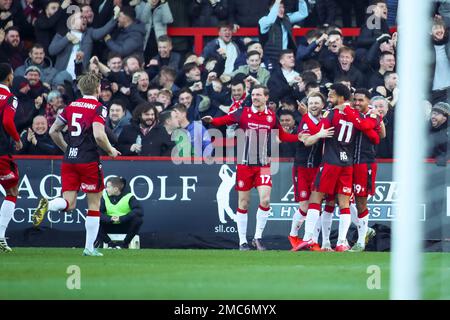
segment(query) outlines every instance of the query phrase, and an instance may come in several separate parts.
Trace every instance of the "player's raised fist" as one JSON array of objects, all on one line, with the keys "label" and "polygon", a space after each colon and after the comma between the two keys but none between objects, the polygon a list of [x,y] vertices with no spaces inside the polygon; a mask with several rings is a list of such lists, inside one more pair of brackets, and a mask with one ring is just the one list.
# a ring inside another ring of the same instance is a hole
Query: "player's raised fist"
[{"label": "player's raised fist", "polygon": [[208,123],[211,123],[213,121],[213,117],[209,116],[206,116],[201,119],[203,122],[210,124]]}]

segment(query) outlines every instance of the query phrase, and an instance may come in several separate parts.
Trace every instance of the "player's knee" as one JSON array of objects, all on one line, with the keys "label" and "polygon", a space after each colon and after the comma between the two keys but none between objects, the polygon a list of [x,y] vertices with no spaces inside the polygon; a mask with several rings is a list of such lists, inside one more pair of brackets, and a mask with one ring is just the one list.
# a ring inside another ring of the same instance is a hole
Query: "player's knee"
[{"label": "player's knee", "polygon": [[268,197],[266,198],[264,198],[260,200],[260,206],[265,207],[263,208],[268,208],[270,205],[270,198]]},{"label": "player's knee", "polygon": [[18,196],[18,192],[17,188],[13,188],[6,191],[6,196],[13,197],[13,198],[17,198]]},{"label": "player's knee", "polygon": [[245,210],[247,210],[249,205],[249,201],[246,199],[240,199],[239,202],[239,208]]},{"label": "player's knee", "polygon": [[367,209],[367,205],[364,203],[356,203],[356,205],[358,212],[362,212],[366,210]]}]

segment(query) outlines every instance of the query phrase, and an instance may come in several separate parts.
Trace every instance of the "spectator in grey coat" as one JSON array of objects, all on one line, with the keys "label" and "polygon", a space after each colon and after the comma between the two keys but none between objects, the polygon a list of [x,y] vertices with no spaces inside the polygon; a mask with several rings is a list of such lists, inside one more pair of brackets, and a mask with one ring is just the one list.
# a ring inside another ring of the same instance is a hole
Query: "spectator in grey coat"
[{"label": "spectator in grey coat", "polygon": [[25,72],[28,67],[33,66],[38,67],[41,73],[41,81],[45,84],[51,85],[53,79],[58,72],[58,70],[54,68],[52,63],[50,59],[45,55],[45,50],[43,46],[38,43],[34,44],[29,53],[29,58],[26,59],[24,64],[16,69],[14,73],[15,76],[24,76]]},{"label": "spectator in grey coat", "polygon": [[146,62],[158,53],[157,40],[160,36],[167,35],[167,24],[173,23],[173,17],[168,3],[164,0],[149,0],[148,2],[144,1],[135,7],[136,13],[136,18],[142,22],[145,26],[144,51],[144,57]]},{"label": "spectator in grey coat", "polygon": [[136,20],[136,15],[134,9],[130,7],[123,7],[121,10],[117,20],[117,25],[118,29],[111,35],[108,34],[104,39],[108,49],[124,57],[133,54],[142,54],[143,50],[143,44],[145,32],[144,24]]},{"label": "spectator in grey coat", "polygon": [[60,71],[67,70],[75,79],[75,63],[76,57],[79,52],[83,52],[82,62],[84,70],[88,67],[91,56],[94,41],[102,39],[106,35],[114,29],[118,15],[118,14],[105,25],[101,28],[95,29],[91,28],[87,28],[87,24],[86,20],[82,18],[82,12],[75,12],[70,18],[68,22],[70,27],[70,31],[66,35],[56,34],[49,47],[49,54],[56,57],[55,68]]},{"label": "spectator in grey coat", "polygon": [[295,40],[292,34],[292,29],[293,25],[302,21],[308,16],[308,8],[305,0],[298,0],[298,11],[285,14],[284,0],[272,0],[270,6],[270,12],[259,20],[259,25],[261,37],[261,43],[263,44],[265,55],[275,64],[277,64],[280,55],[283,50],[289,49],[297,51]]},{"label": "spectator in grey coat", "polygon": [[119,100],[113,100],[109,109],[109,114],[106,122],[106,126],[109,127],[117,138],[119,137],[122,131],[125,126],[129,125],[132,117],[131,113],[127,110],[123,101]]}]

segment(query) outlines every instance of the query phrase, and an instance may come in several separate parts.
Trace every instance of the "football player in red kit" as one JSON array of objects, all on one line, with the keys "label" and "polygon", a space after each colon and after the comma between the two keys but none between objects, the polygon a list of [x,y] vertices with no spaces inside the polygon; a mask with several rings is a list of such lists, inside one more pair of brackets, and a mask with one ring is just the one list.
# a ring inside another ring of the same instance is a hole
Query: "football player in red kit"
[{"label": "football player in red kit", "polygon": [[[270,196],[272,184],[270,167],[271,129],[279,129],[279,139],[284,142],[293,142],[298,141],[298,136],[286,133],[282,128],[278,122],[275,113],[268,109],[266,104],[269,97],[269,92],[266,86],[256,85],[251,92],[252,106],[239,108],[225,116],[217,118],[206,116],[202,120],[215,126],[231,125],[237,123],[241,129],[245,131],[245,142],[243,146],[243,158],[238,160],[236,179],[236,189],[238,193],[239,202],[236,217],[240,246],[240,250],[250,250],[247,240],[248,207],[250,200],[250,193],[252,188],[257,188],[260,201],[257,213],[257,218],[255,235],[252,244],[258,250],[264,250],[266,249],[261,240],[265,226],[269,217],[270,209]],[[240,149],[238,145],[238,153]]]},{"label": "football player in red kit", "polygon": [[[34,225],[40,225],[47,211],[72,210],[76,207],[77,195],[80,189],[87,194],[88,210],[85,222],[86,234],[86,244],[82,255],[93,256],[103,256],[93,245],[98,233],[100,213],[100,202],[104,188],[103,175],[98,147],[104,150],[110,156],[115,157],[121,154],[110,144],[106,135],[104,126],[107,115],[107,109],[97,100],[100,92],[100,79],[94,74],[87,74],[80,77],[77,85],[84,97],[69,104],[57,118],[50,130],[50,134],[54,142],[65,154],[61,169],[62,188],[63,196],[49,202],[46,198],[41,199],[33,217]],[[68,140],[66,144],[61,131],[67,125],[68,131]]]},{"label": "football player in red kit", "polygon": [[[358,132],[356,136],[356,146],[354,155],[353,176],[353,180],[355,200],[357,211],[356,223],[358,231],[358,242],[352,247],[351,252],[361,252],[365,250],[366,235],[368,230],[368,216],[367,199],[369,195],[373,195],[375,191],[375,185],[377,169],[376,158],[376,145],[362,132]],[[382,139],[386,136],[385,129],[382,119],[375,110],[370,108],[369,104],[371,95],[366,89],[357,89],[354,94],[354,103],[355,111],[359,112],[359,115],[362,119],[369,118],[375,119],[379,125],[375,129]]]},{"label": "football player in red kit", "polygon": [[326,140],[324,149],[323,160],[314,182],[313,191],[311,195],[305,226],[305,236],[296,249],[308,248],[314,245],[312,238],[315,225],[320,215],[321,205],[324,196],[337,194],[340,210],[339,236],[336,251],[346,251],[350,249],[347,244],[346,236],[351,222],[349,205],[349,199],[352,192],[354,143],[356,131],[355,128],[362,131],[377,143],[379,143],[379,135],[373,130],[377,125],[376,121],[369,121],[374,119],[369,118],[362,121],[354,115],[354,111],[348,102],[351,96],[350,91],[345,85],[339,84],[334,84],[329,91],[328,100],[335,108],[325,114],[320,124],[324,128],[334,127],[334,137]]},{"label": "football player in red kit", "polygon": [[13,150],[19,151],[22,147],[22,143],[14,122],[14,118],[16,110],[18,104],[17,99],[11,92],[9,88],[12,84],[13,80],[13,71],[10,65],[5,63],[0,63],[0,117],[1,121],[0,126],[0,185],[6,190],[6,196],[0,209],[0,252],[11,252],[12,250],[8,245],[5,236],[6,230],[9,223],[12,218],[15,208],[18,192],[18,187],[19,175],[17,165],[13,160],[12,156]]},{"label": "football player in red kit", "polygon": [[[322,111],[326,102],[326,98],[320,93],[313,93],[307,98],[308,112],[303,116],[298,128],[298,132],[301,136],[301,141],[296,143],[296,150],[293,171],[293,180],[295,201],[299,203],[299,208],[294,214],[292,221],[290,233],[288,237],[293,250],[295,250],[301,240],[298,236],[298,231],[306,218],[312,186],[322,160],[323,142],[322,138],[329,138],[334,135],[333,128],[324,129],[312,137],[310,126],[318,126],[322,116]],[[320,221],[319,219],[314,230],[314,238],[316,243],[320,230]],[[314,250],[318,251],[321,248],[315,245]]]}]

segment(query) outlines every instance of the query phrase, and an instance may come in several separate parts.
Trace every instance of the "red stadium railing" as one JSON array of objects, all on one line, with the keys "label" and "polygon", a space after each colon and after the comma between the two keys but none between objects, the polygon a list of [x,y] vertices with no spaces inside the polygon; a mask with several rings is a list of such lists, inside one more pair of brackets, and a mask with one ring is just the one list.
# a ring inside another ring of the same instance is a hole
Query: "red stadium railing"
[{"label": "red stadium railing", "polygon": [[[182,36],[187,37],[194,37],[194,51],[197,55],[201,55],[204,47],[204,37],[214,37],[218,36],[218,28],[180,28],[168,27],[168,35],[172,37],[178,37]],[[246,36],[250,37],[254,37],[259,36],[259,32],[258,28],[240,28],[236,33],[235,31],[234,36],[244,37]],[[360,32],[360,28],[342,28],[341,30],[344,37],[355,37],[359,36]],[[303,36],[309,31],[315,28],[293,28],[293,36]],[[397,28],[391,28],[391,32],[395,32]]]}]

